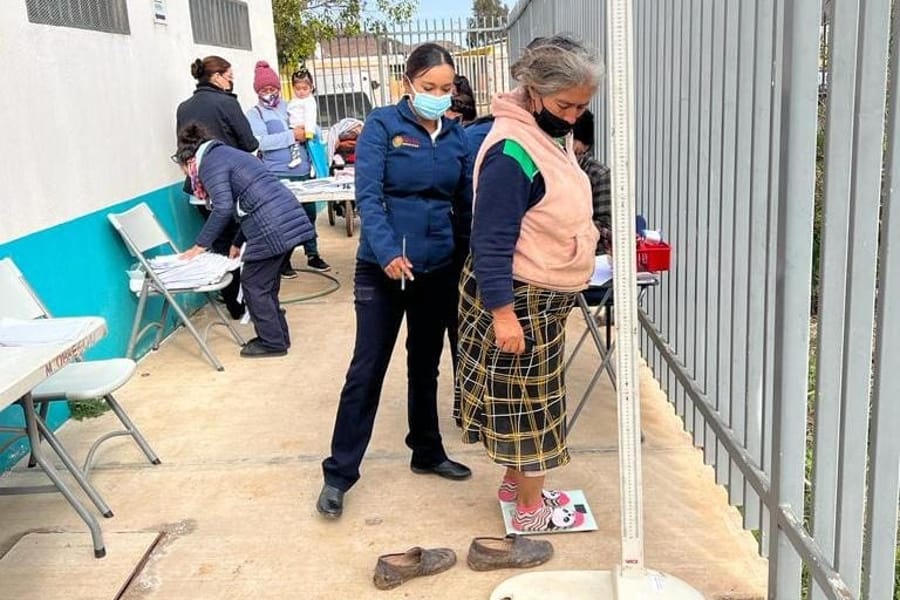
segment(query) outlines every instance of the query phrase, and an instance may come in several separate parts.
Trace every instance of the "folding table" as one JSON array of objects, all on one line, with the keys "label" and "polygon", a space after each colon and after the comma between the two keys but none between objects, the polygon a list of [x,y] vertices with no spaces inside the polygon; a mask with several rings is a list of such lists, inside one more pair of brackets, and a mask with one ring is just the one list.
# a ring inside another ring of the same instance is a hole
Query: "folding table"
[{"label": "folding table", "polygon": [[[91,532],[95,557],[102,558],[106,552],[99,524],[95,516],[88,511],[61,479],[55,467],[42,452],[40,432],[71,474],[81,486],[105,517],[113,516],[111,511],[36,411],[30,391],[50,375],[81,355],[105,335],[107,330],[105,320],[99,317],[65,318],[43,320],[68,325],[77,320],[83,324],[76,339],[71,339],[63,343],[44,343],[32,345],[0,346],[0,410],[18,402],[23,406],[26,432],[34,459],[54,485],[88,526]],[[0,488],[0,494],[23,493],[32,493],[45,490],[35,487]]]}]

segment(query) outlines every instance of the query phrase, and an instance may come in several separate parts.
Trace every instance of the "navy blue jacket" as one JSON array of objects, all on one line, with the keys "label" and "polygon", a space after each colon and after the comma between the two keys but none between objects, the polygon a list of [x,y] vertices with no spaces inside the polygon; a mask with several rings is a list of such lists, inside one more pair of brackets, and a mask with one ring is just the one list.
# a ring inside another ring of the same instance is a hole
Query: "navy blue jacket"
[{"label": "navy blue jacket", "polygon": [[315,237],[315,232],[305,212],[294,195],[255,156],[213,140],[201,157],[197,176],[209,195],[212,206],[212,213],[197,238],[197,245],[209,248],[231,219],[236,217],[240,224],[240,231],[234,245],[240,245],[244,239],[248,243],[242,258],[247,261],[261,260],[283,254],[300,244]]},{"label": "navy blue jacket", "polygon": [[482,144],[489,132],[493,124],[494,120],[493,114],[478,118],[464,127],[467,138],[471,163],[469,172],[471,177],[474,169],[475,160]]},{"label": "navy blue jacket", "polygon": [[362,224],[357,259],[378,264],[383,268],[402,253],[402,239],[406,238],[406,254],[416,272],[428,272],[451,264],[456,246],[467,247],[471,221],[471,205],[472,189],[467,140],[462,127],[454,121],[442,117],[442,129],[434,143],[427,131],[417,120],[405,97],[397,104],[376,109],[368,116],[357,143],[355,174],[356,197]]}]

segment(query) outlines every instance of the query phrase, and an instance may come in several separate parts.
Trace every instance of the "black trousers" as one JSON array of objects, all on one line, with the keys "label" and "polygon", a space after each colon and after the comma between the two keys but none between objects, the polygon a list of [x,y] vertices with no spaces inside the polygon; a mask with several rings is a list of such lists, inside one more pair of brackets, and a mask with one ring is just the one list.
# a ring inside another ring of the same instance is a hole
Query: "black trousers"
[{"label": "black trousers", "polygon": [[[227,308],[232,317],[239,318],[242,314],[244,310],[243,304],[237,300],[241,281],[241,274],[239,268],[231,272],[232,276],[232,281],[224,288],[220,291]],[[222,233],[214,240],[211,250],[221,255],[228,256],[233,239],[234,240],[239,229],[239,225],[236,221],[232,220]],[[211,213],[206,207],[197,205],[197,208],[206,220]]]},{"label": "black trousers", "polygon": [[360,477],[359,468],[371,437],[385,375],[404,314],[407,321],[407,414],[409,431],[404,442],[412,451],[411,466],[430,467],[447,459],[439,430],[437,404],[437,380],[446,322],[446,311],[456,309],[452,304],[456,282],[452,266],[425,274],[417,274],[414,281],[407,281],[405,291],[401,290],[400,282],[387,277],[379,265],[357,260],[354,284],[356,319],[356,338],[354,352],[342,391],[331,444],[331,456],[322,461],[325,483],[347,491]]},{"label": "black trousers", "polygon": [[284,315],[280,309],[279,295],[281,282],[280,271],[285,254],[279,254],[273,257],[256,261],[245,261],[242,274],[242,283],[244,291],[244,300],[254,323],[259,343],[265,348],[276,351],[287,350],[290,346],[290,337],[287,323]]}]

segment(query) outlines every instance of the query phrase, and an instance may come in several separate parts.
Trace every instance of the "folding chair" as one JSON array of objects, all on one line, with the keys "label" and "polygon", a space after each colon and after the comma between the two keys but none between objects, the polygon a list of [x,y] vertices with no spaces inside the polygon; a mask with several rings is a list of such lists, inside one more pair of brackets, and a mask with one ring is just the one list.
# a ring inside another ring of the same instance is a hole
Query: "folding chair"
[{"label": "folding chair", "polygon": [[[110,213],[108,218],[123,240],[130,253],[139,261],[144,273],[136,312],[126,353],[127,358],[132,358],[137,342],[150,330],[156,327],[157,331],[152,350],[158,349],[170,307],[195,339],[206,356],[219,372],[225,368],[213,353],[205,340],[214,325],[224,325],[228,330],[238,345],[243,346],[245,342],[215,300],[213,294],[225,288],[232,280],[231,274],[227,273],[217,282],[207,285],[184,288],[169,288],[162,282],[149,263],[147,252],[160,247],[167,247],[175,253],[181,252],[163,229],[150,209],[144,202],[122,213]],[[174,296],[186,293],[197,293],[206,295],[218,318],[207,325],[202,337]],[[140,328],[148,298],[154,295],[163,296],[163,305],[160,320]]]},{"label": "folding chair", "polygon": [[[612,359],[615,344],[612,338],[612,314],[614,296],[612,280],[601,286],[592,286],[577,295],[577,303],[587,326],[566,361],[564,371],[568,370],[587,337],[591,337],[600,356],[600,362],[576,407],[568,421],[567,428],[571,432],[577,419],[587,400],[605,370],[615,390],[617,384],[615,371]],[[638,273],[637,283],[639,304],[649,289],[658,285],[660,280],[656,273]],[[601,337],[600,329],[598,325],[601,313],[605,308],[605,337]]]},{"label": "folding chair", "polygon": [[[112,394],[129,381],[136,369],[135,361],[128,359],[109,359],[103,360],[74,362],[67,365],[39,384],[31,393],[33,402],[40,405],[40,425],[45,424],[50,404],[57,401],[80,401],[102,398],[120,421],[124,429],[108,432],[101,436],[90,446],[81,472],[87,477],[93,465],[95,454],[102,443],[115,437],[131,436],[151,464],[157,465],[161,462],[141,433]],[[7,258],[0,260],[0,294],[4,298],[3,307],[0,311],[0,316],[27,319],[50,318],[50,313],[36,295],[12,260]],[[44,434],[51,446],[59,442],[51,435]],[[33,455],[29,462],[29,467],[33,467],[35,463]]]}]

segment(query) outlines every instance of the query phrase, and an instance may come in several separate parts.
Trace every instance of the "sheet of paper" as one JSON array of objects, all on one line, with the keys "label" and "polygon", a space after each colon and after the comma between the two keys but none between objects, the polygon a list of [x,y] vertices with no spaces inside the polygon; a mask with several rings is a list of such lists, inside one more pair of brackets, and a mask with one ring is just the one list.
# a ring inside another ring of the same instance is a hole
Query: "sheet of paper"
[{"label": "sheet of paper", "polygon": [[612,279],[613,275],[613,269],[610,255],[605,254],[595,256],[595,267],[594,272],[590,280],[589,285],[598,287],[604,285]]}]

